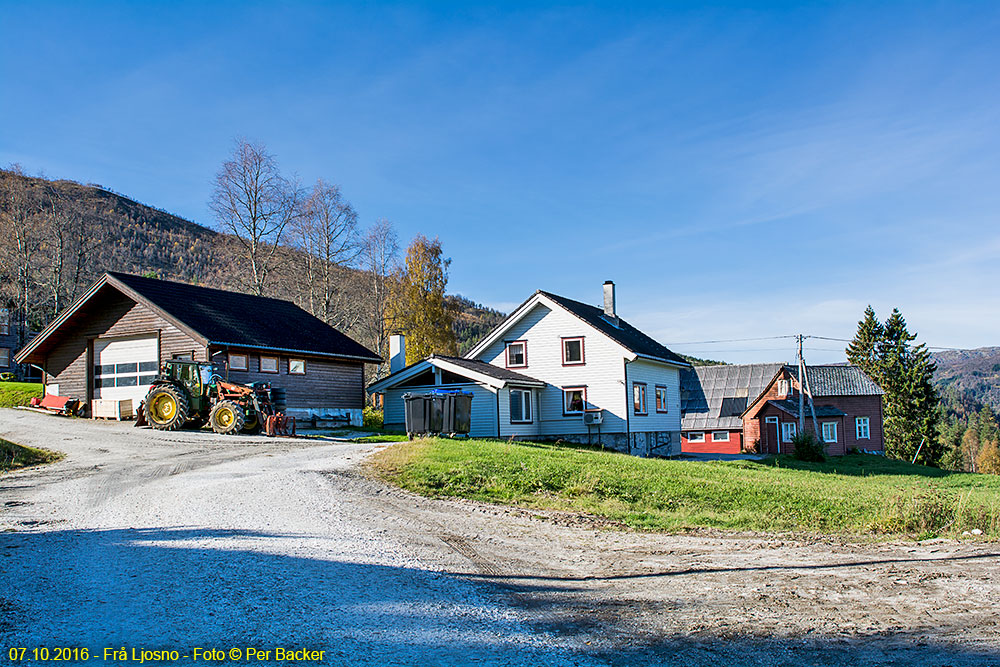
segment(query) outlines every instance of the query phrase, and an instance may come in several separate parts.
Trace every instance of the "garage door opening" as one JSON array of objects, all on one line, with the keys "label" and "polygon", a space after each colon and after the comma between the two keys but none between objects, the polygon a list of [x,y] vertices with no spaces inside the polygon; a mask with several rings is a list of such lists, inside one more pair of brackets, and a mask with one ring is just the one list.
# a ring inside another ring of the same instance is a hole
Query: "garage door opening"
[{"label": "garage door opening", "polygon": [[144,398],[157,374],[159,362],[158,338],[155,334],[150,336],[96,339],[94,343],[93,398],[117,400],[132,399],[133,409],[137,409],[140,401]]}]

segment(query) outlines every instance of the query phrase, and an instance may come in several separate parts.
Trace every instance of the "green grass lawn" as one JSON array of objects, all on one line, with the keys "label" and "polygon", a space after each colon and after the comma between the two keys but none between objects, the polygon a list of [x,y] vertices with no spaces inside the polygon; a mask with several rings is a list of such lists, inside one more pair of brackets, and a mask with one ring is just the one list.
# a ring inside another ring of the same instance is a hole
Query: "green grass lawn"
[{"label": "green grass lawn", "polygon": [[14,407],[28,404],[33,397],[42,397],[44,388],[42,384],[36,383],[12,382],[0,382],[0,407]]},{"label": "green grass lawn", "polygon": [[820,463],[804,463],[785,456],[765,461],[704,462],[639,458],[597,450],[541,444],[431,438],[396,444],[372,456],[373,473],[406,489],[431,497],[458,497],[526,507],[576,511],[602,517],[639,530],[672,531],[706,527],[740,531],[788,531],[835,534],[912,535],[922,538],[957,534],[977,527],[990,537],[1000,537],[1000,477],[948,472],[867,455],[851,455]]},{"label": "green grass lawn", "polygon": [[0,472],[5,472],[11,470],[53,462],[62,459],[64,455],[59,453],[19,445],[0,438]]}]

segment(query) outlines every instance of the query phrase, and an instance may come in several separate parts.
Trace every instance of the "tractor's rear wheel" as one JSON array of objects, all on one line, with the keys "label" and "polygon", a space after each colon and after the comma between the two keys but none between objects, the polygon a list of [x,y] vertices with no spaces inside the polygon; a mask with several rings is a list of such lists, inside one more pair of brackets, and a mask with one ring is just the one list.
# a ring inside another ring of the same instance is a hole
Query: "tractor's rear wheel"
[{"label": "tractor's rear wheel", "polygon": [[153,389],[147,396],[144,403],[145,418],[152,428],[160,430],[177,430],[183,427],[187,422],[190,409],[188,397],[183,391],[171,385],[164,385]]},{"label": "tractor's rear wheel", "polygon": [[238,434],[244,427],[246,419],[243,407],[233,401],[221,401],[214,406],[209,417],[209,421],[214,432],[220,434],[231,435]]}]

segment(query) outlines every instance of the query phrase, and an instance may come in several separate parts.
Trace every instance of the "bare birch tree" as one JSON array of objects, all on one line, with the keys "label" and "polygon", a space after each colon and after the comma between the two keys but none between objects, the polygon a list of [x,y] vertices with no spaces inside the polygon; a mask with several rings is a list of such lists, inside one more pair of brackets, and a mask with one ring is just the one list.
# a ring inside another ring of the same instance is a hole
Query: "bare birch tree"
[{"label": "bare birch tree", "polygon": [[26,341],[35,304],[35,283],[37,256],[41,243],[41,232],[36,224],[37,208],[32,203],[25,174],[19,165],[13,165],[0,181],[0,235],[5,241],[0,250],[0,274],[4,274],[3,290],[13,303],[17,317],[18,346],[23,345]]},{"label": "bare birch tree", "polygon": [[[390,221],[381,217],[366,231],[361,242],[361,268],[367,272],[370,281],[369,304],[369,316],[366,328],[366,337],[372,349],[384,358],[388,358],[388,339],[395,327],[392,311],[392,298],[395,281],[394,276],[397,267],[399,246],[398,237]],[[386,375],[386,365],[382,363],[375,371],[375,380]]]},{"label": "bare birch tree", "polygon": [[335,327],[345,329],[353,327],[361,317],[360,303],[345,287],[345,269],[355,262],[361,251],[356,212],[344,198],[338,186],[319,179],[303,203],[300,216],[289,226],[293,245],[301,251],[299,259],[305,280],[303,286],[305,300],[311,313]]},{"label": "bare birch tree", "polygon": [[254,294],[261,295],[265,293],[269,275],[273,268],[279,243],[286,228],[298,215],[300,194],[297,186],[280,173],[276,160],[263,145],[251,143],[245,139],[238,139],[231,158],[225,161],[217,175],[210,206],[221,227],[235,237],[242,248],[250,272],[248,286]]}]

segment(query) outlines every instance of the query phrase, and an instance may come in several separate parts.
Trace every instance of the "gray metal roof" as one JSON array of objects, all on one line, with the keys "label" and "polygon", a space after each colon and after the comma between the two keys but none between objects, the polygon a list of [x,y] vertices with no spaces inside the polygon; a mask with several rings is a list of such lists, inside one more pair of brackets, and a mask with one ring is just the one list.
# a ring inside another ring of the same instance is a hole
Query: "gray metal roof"
[{"label": "gray metal roof", "polygon": [[[808,381],[814,397],[833,396],[861,396],[880,395],[884,393],[876,383],[857,366],[841,365],[808,365],[807,370]],[[796,366],[788,366],[793,377],[798,378],[798,370]]]},{"label": "gray metal roof", "polygon": [[681,370],[681,394],[682,430],[715,429],[742,429],[742,420],[739,414],[733,415],[733,408],[743,401],[728,401],[724,399],[744,399],[748,404],[760,395],[784,364],[780,363],[702,366]]}]

